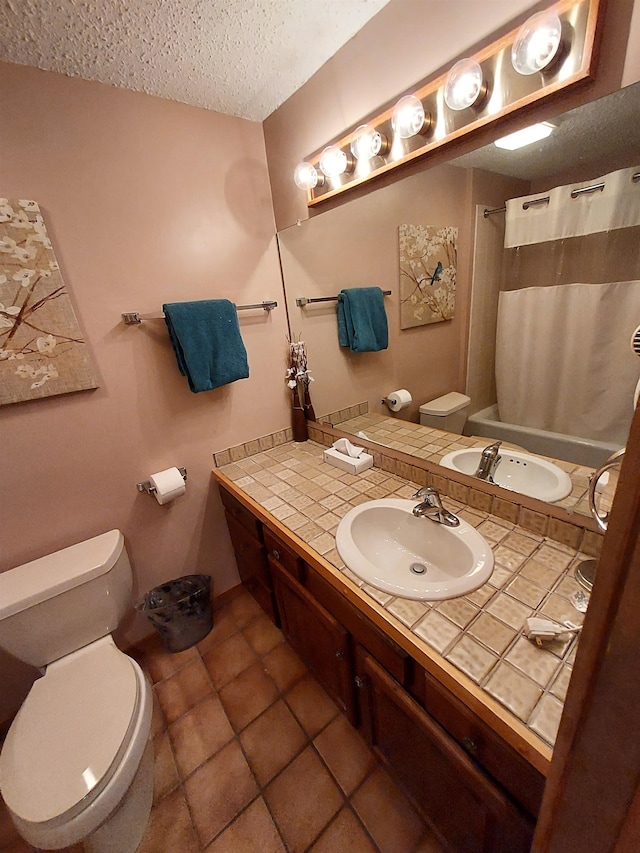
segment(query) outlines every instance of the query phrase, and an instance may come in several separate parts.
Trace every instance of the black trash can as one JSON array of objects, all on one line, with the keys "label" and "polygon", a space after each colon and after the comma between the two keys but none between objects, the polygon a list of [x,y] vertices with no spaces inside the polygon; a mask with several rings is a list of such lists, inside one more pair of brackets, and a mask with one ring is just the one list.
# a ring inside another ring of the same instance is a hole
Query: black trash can
[{"label": "black trash can", "polygon": [[211,579],[210,575],[187,575],[158,586],[146,593],[142,602],[136,605],[136,609],[147,617],[160,634],[166,648],[171,652],[180,652],[194,645],[204,639],[213,627],[213,620],[210,593]]}]

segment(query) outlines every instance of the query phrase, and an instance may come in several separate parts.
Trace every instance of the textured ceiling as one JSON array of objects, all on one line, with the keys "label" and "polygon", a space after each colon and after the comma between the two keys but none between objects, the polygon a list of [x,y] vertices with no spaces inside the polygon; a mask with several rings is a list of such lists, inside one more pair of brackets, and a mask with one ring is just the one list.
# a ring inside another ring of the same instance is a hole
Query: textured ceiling
[{"label": "textured ceiling", "polygon": [[389,0],[0,0],[0,60],[31,66],[146,93],[257,121],[263,120],[300,87]]},{"label": "textured ceiling", "polygon": [[556,128],[549,138],[514,151],[507,151],[498,148],[492,144],[451,161],[454,165],[479,168],[518,178],[531,180],[542,179],[551,174],[558,174],[581,165],[588,165],[593,162],[606,162],[609,157],[613,164],[622,158],[628,158],[630,163],[640,165],[638,130],[640,126],[640,82],[598,100],[585,104],[550,121]]}]

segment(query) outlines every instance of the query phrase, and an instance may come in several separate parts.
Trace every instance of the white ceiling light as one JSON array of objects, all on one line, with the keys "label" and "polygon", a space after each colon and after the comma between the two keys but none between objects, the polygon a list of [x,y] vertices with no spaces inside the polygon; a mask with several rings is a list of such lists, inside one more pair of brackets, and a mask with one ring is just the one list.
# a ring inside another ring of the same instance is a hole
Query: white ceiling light
[{"label": "white ceiling light", "polygon": [[422,102],[415,95],[407,95],[399,100],[393,109],[391,122],[394,133],[399,137],[403,139],[409,138],[425,131],[430,125],[430,118],[425,112]]},{"label": "white ceiling light", "polygon": [[558,54],[562,42],[561,21],[555,13],[547,11],[535,14],[524,23],[518,33],[511,52],[512,65],[517,72],[523,75],[531,75],[544,70],[552,63]]},{"label": "white ceiling light", "polygon": [[444,98],[447,105],[450,109],[457,111],[468,108],[482,100],[487,90],[481,67],[477,61],[467,58],[459,61],[451,69],[446,80],[444,92]]},{"label": "white ceiling light", "polygon": [[515,150],[548,137],[555,129],[555,125],[547,122],[541,122],[522,129],[499,139],[495,140],[494,145],[500,148],[508,150]]},{"label": "white ceiling light", "polygon": [[362,124],[354,132],[350,146],[353,156],[359,160],[368,160],[379,155],[384,155],[388,150],[388,143],[386,137],[370,125]]},{"label": "white ceiling light", "polygon": [[322,151],[319,161],[319,166],[322,173],[329,178],[337,178],[352,168],[353,163],[344,151],[335,145],[329,145]]},{"label": "white ceiling light", "polygon": [[325,180],[323,175],[319,174],[316,168],[311,164],[307,162],[301,162],[296,167],[294,171],[294,182],[300,189],[309,191],[313,189],[317,186],[322,186]]}]

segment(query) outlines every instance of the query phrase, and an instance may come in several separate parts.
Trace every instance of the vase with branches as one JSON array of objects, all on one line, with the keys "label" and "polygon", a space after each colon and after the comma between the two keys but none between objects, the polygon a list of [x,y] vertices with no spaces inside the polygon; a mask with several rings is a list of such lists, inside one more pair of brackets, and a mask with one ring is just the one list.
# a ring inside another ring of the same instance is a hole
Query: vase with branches
[{"label": "vase with branches", "polygon": [[294,441],[305,441],[308,437],[306,420],[315,420],[315,415],[311,401],[309,390],[309,385],[313,381],[308,365],[305,343],[300,340],[289,340],[288,363],[289,365],[286,372],[286,382],[292,393],[292,418]]}]

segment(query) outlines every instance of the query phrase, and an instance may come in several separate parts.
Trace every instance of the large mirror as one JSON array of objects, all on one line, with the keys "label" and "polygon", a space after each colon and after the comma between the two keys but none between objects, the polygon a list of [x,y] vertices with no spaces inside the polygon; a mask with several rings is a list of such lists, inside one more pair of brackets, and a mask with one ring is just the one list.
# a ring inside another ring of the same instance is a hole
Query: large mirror
[{"label": "large mirror", "polygon": [[[571,389],[577,394],[594,382],[616,385],[629,397],[628,412],[604,434],[586,426],[566,441],[560,435],[536,437],[530,430],[501,431],[496,390],[496,335],[500,293],[513,290],[523,291],[534,285],[625,283],[634,300],[640,289],[640,228],[627,228],[585,238],[571,238],[538,248],[504,249],[505,200],[545,192],[555,186],[590,180],[618,169],[640,167],[637,131],[640,119],[640,83],[553,119],[554,131],[547,139],[512,152],[491,145],[375,190],[278,233],[292,337],[305,341],[313,382],[311,394],[317,416],[345,431],[440,464],[450,451],[470,445],[479,448],[502,439],[502,449],[510,447],[555,459],[572,480],[570,494],[548,499],[567,508],[588,512],[586,497],[588,474],[624,443],[633,412],[633,394],[640,366],[629,345],[630,331],[640,323],[640,306],[625,310],[621,325],[613,317],[607,326],[614,329],[617,349],[602,348],[601,315],[597,309],[592,319],[596,368],[606,361],[612,369],[595,380],[582,354],[560,354],[561,363],[572,361]],[[402,224],[458,229],[455,307],[453,319],[401,329],[399,228]],[[357,354],[338,345],[335,299],[342,288],[374,286],[391,293],[384,298],[389,330],[389,349]],[[464,392],[471,398],[463,439],[432,432],[433,422],[420,426],[420,405],[451,392]],[[542,358],[537,344],[523,353],[517,325],[511,344],[502,343],[501,368],[509,370],[512,354],[521,364]],[[409,390],[412,400],[402,411],[394,412],[382,401],[399,388]],[[557,392],[550,385],[541,395],[551,400]],[[551,348],[558,351],[557,321]],[[524,306],[520,317],[537,312]],[[617,300],[617,290],[606,299]]]}]

